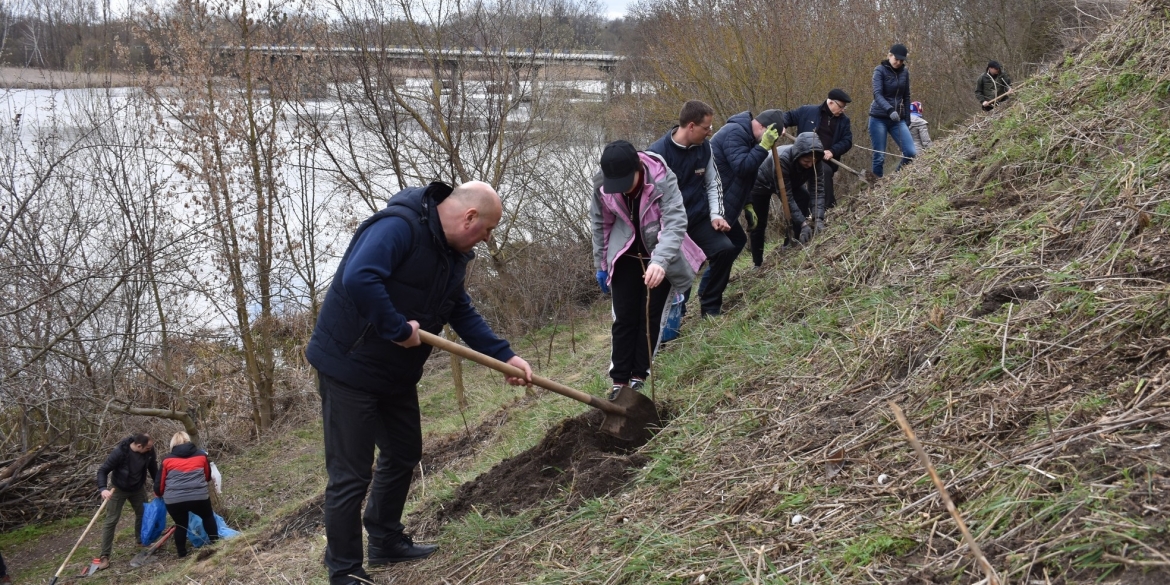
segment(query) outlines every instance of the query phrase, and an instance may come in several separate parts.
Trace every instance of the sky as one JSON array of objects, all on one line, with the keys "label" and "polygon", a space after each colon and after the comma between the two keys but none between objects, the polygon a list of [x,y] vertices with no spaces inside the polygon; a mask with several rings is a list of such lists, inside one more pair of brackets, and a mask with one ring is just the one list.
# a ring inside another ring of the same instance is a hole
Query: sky
[{"label": "sky", "polygon": [[603,15],[608,19],[621,18],[625,16],[627,6],[632,0],[600,0]]}]

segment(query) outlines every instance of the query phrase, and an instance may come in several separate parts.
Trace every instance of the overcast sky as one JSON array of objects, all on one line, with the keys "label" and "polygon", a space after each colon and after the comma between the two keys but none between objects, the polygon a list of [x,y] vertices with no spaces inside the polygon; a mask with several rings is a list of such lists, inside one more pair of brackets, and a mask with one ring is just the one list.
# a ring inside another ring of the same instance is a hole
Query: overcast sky
[{"label": "overcast sky", "polygon": [[631,0],[600,0],[603,15],[609,19],[620,18],[625,16],[627,4],[629,4]]}]

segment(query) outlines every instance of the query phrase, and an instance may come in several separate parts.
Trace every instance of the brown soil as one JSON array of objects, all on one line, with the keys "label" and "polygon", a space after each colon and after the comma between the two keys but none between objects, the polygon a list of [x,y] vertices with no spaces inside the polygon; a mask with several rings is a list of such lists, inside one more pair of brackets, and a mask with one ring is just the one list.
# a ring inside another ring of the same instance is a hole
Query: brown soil
[{"label": "brown soil", "polygon": [[453,501],[436,514],[440,522],[460,517],[474,509],[514,514],[565,493],[569,502],[602,496],[618,489],[627,482],[632,470],[645,464],[649,459],[633,452],[646,441],[625,442],[598,432],[603,416],[600,411],[592,410],[574,418],[568,419],[549,431],[538,445],[515,457],[504,460],[487,472],[460,487]]}]

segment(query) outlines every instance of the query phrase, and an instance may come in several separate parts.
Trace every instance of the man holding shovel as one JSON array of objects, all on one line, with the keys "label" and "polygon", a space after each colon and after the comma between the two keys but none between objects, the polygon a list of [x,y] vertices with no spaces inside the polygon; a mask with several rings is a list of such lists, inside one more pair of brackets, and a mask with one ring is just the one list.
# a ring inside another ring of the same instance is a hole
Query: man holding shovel
[{"label": "man holding shovel", "polygon": [[975,94],[985,112],[991,111],[1002,101],[1010,99],[1004,96],[1011,91],[1012,81],[999,62],[993,60],[988,63],[984,73],[978,78],[975,90]]},{"label": "man holding shovel", "polygon": [[[108,502],[102,536],[102,549],[96,569],[108,568],[117,526],[124,504],[129,501],[135,515],[135,541],[141,532],[144,505],[147,500],[145,481],[148,473],[153,483],[158,482],[158,464],[152,438],[143,432],[123,439],[113,450],[97,471],[97,483],[102,499]],[[112,478],[108,484],[107,479],[112,473]]]},{"label": "man holding shovel", "polygon": [[833,176],[838,166],[833,162],[841,159],[854,146],[850,118],[844,113],[851,102],[850,96],[842,89],[832,89],[823,103],[804,106],[785,112],[783,120],[783,127],[795,127],[794,135],[805,132],[815,132],[823,145],[823,162],[819,171],[824,176],[825,208],[835,207]]},{"label": "man holding shovel", "polygon": [[[448,323],[470,347],[522,370],[526,377],[507,377],[509,384],[522,385],[532,381],[531,366],[512,351],[507,341],[498,338],[475,309],[463,283],[476,244],[487,241],[502,217],[502,204],[496,191],[487,183],[472,181],[454,188],[441,182],[404,190],[391,197],[387,206],[358,226],[334,276],[305,355],[317,370],[324,426],[326,466],[329,477],[324,506],[327,546],[325,557],[332,585],[356,585],[369,578],[363,567],[362,524],[369,536],[369,564],[376,565],[423,559],[434,553],[438,546],[415,543],[404,531],[401,518],[415,467],[421,459],[422,437],[417,385],[432,347],[421,344],[419,329],[437,334]],[[373,484],[363,517],[361,505],[372,480]],[[376,445],[379,452],[375,472],[370,472]]]},{"label": "man holding shovel", "polygon": [[[754,261],[758,256],[757,265],[762,262],[765,233],[770,201],[773,194],[786,193],[793,234],[802,245],[808,243],[814,234],[824,230],[825,195],[824,188],[824,173],[819,171],[824,149],[816,133],[804,132],[797,135],[794,144],[779,147],[777,159],[781,168],[778,174],[772,158],[766,159],[760,167],[752,191],[752,196],[760,215],[760,227],[752,233],[752,252]],[[778,184],[777,175],[782,176],[783,184]]]}]

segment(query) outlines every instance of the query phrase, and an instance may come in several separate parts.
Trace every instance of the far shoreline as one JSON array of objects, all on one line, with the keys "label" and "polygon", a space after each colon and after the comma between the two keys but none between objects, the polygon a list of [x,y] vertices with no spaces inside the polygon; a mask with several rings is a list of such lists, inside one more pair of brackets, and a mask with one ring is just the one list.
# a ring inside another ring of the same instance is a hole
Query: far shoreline
[{"label": "far shoreline", "polygon": [[136,75],[122,72],[92,73],[34,68],[0,67],[0,86],[7,90],[53,90],[99,88],[140,87]]}]

